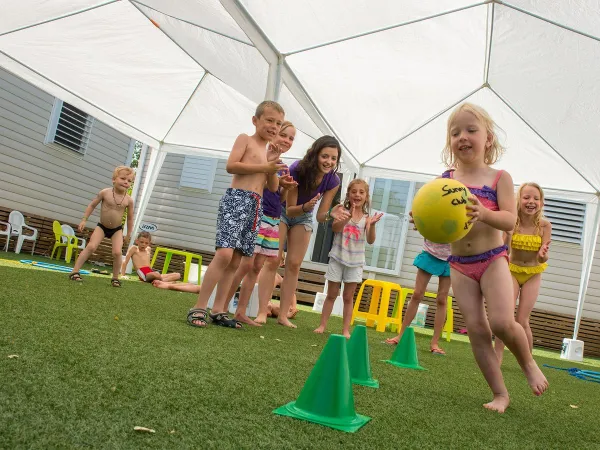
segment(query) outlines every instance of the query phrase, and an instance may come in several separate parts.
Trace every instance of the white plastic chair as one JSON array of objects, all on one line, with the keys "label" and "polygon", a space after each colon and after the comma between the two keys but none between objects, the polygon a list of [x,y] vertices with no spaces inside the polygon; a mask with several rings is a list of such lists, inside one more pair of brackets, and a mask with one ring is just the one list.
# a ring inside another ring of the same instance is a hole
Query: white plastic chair
[{"label": "white plastic chair", "polygon": [[[79,251],[85,249],[86,244],[86,240],[81,238],[76,237],[73,229],[70,225],[62,224],[61,227],[63,234],[69,236],[73,236],[75,240],[76,238],[77,243],[76,247]],[[68,239],[64,236],[60,238],[63,243],[67,243]],[[66,259],[66,254],[65,257]]]},{"label": "white plastic chair", "polygon": [[8,250],[9,243],[11,235],[11,227],[9,223],[7,222],[0,221],[0,226],[4,226],[4,229],[0,230],[0,236],[6,236],[6,242],[4,247],[4,251]]},{"label": "white plastic chair", "polygon": [[[21,250],[24,240],[33,241],[31,253],[33,255],[37,239],[38,230],[25,224],[24,217],[21,212],[14,210],[9,215],[9,221],[11,228],[11,236],[17,236],[17,244],[15,248],[15,253],[19,254]],[[31,231],[33,234],[30,235],[24,234],[25,229]]]}]

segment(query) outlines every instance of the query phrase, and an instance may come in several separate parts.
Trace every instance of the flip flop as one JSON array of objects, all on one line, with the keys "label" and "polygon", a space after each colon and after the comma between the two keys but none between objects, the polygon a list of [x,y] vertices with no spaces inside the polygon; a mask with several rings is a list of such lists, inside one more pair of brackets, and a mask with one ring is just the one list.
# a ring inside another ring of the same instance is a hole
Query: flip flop
[{"label": "flip flop", "polygon": [[438,347],[436,348],[434,348],[430,349],[431,353],[435,355],[446,356],[446,354],[444,350]]}]

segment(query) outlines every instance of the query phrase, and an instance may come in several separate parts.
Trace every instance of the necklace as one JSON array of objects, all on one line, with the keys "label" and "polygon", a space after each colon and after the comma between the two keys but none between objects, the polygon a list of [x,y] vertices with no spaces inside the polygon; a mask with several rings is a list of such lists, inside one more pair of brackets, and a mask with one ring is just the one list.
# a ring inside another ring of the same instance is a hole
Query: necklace
[{"label": "necklace", "polygon": [[121,206],[126,196],[126,193],[122,195],[124,196],[123,197],[120,203],[119,203],[116,201],[114,188],[112,189],[113,199],[115,202],[116,206]]}]

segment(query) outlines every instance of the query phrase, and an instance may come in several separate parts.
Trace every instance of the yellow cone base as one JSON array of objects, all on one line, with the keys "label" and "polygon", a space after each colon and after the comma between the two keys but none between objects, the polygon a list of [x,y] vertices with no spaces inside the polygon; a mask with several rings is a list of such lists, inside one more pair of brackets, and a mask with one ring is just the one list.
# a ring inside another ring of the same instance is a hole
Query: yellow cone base
[{"label": "yellow cone base", "polygon": [[372,419],[369,417],[357,414],[353,417],[332,418],[315,414],[302,409],[295,406],[295,400],[274,410],[273,413],[279,415],[286,416],[315,423],[346,432],[354,433]]}]

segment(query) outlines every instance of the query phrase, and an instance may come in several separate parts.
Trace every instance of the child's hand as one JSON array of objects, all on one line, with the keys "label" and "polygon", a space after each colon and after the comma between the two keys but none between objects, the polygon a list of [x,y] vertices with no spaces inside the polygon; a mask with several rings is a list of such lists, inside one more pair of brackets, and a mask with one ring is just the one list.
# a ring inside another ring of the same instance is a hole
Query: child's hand
[{"label": "child's hand", "polygon": [[343,206],[342,204],[337,204],[332,210],[330,214],[330,216],[335,220],[333,221],[345,222],[349,221],[351,217],[351,215],[350,211],[346,210]]},{"label": "child's hand", "polygon": [[127,233],[124,237],[124,243],[128,243],[131,237],[130,233]]},{"label": "child's hand", "polygon": [[377,213],[372,216],[369,216],[366,220],[366,228],[368,229],[373,225],[374,225],[381,220],[380,219],[383,217],[383,213]]},{"label": "child's hand", "polygon": [[539,251],[537,257],[539,262],[540,261],[545,262],[547,259],[549,248],[551,241],[548,241],[548,242],[542,245]]},{"label": "child's hand", "polygon": [[286,174],[279,177],[279,186],[283,189],[288,190],[293,188],[297,186],[298,184],[293,178],[290,174]]},{"label": "child's hand", "polygon": [[280,171],[287,170],[289,170],[288,169],[287,165],[282,162],[278,157],[277,159],[269,161],[268,162],[265,167],[265,173],[270,174],[276,173]]},{"label": "child's hand", "polygon": [[484,223],[488,210],[485,206],[484,207],[476,196],[469,196],[468,199],[471,203],[466,205],[468,211],[466,215],[472,218],[467,222],[471,224],[479,221]]},{"label": "child's hand", "polygon": [[79,232],[83,232],[85,228],[86,222],[86,220],[82,220],[79,224],[78,226],[78,230]]},{"label": "child's hand", "polygon": [[277,145],[270,143],[269,143],[267,151],[267,161],[272,162],[270,161],[275,161],[279,160],[281,154],[281,150],[280,149]]},{"label": "child's hand", "polygon": [[415,224],[414,223],[413,215],[412,211],[413,210],[409,211],[409,223],[411,223],[413,227],[413,230],[417,231],[417,228]]},{"label": "child's hand", "polygon": [[318,193],[317,195],[307,202],[302,205],[302,211],[306,213],[311,212],[314,208],[316,204],[320,199],[322,194]]}]

